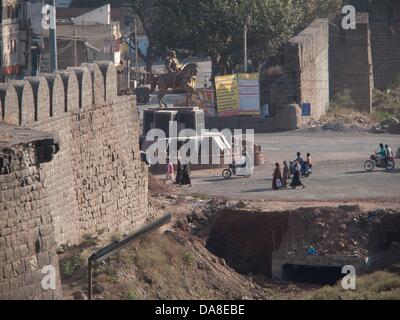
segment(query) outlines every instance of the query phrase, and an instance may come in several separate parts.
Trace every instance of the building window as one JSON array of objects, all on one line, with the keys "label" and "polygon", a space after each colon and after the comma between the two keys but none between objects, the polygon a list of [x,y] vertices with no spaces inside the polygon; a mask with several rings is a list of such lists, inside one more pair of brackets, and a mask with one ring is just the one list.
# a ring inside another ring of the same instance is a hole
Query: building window
[{"label": "building window", "polygon": [[9,19],[13,19],[17,17],[18,15],[16,11],[16,8],[11,5],[7,5],[7,18]]},{"label": "building window", "polygon": [[10,55],[11,54],[15,54],[17,50],[17,41],[15,40],[11,40],[9,44]]}]

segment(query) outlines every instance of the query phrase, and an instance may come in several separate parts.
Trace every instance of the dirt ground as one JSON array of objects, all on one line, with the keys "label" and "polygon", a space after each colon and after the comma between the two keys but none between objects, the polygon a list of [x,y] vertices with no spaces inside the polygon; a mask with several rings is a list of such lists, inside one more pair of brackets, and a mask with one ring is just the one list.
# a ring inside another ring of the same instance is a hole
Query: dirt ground
[{"label": "dirt ground", "polygon": [[[284,202],[236,201],[222,197],[188,196],[179,192],[183,189],[169,186],[161,189],[159,184],[151,199],[151,207],[161,213],[171,212],[173,216],[171,223],[152,235],[130,245],[94,269],[94,298],[99,300],[106,299],[236,299],[298,299],[328,297],[328,293],[320,285],[300,284],[273,281],[265,276],[250,274],[241,274],[220,257],[207,250],[206,244],[215,214],[220,207],[245,208],[249,210],[281,211],[296,209],[300,207],[336,207],[343,203],[334,201],[305,201],[300,203]],[[87,290],[87,258],[90,254],[105,245],[95,239],[87,239],[87,243],[76,249],[60,263],[62,272],[66,269],[65,262],[80,260],[73,274],[63,278],[64,299],[85,299]],[[400,209],[400,202],[372,201],[352,202],[348,201],[347,205],[358,204],[362,210],[370,210],[380,208]]]},{"label": "dirt ground", "polygon": [[[320,207],[333,208],[344,205],[357,205],[361,211],[400,209],[400,173],[399,168],[389,174],[381,170],[370,173],[363,172],[362,163],[381,141],[395,146],[400,143],[399,136],[390,136],[359,133],[339,133],[331,132],[318,134],[292,133],[257,135],[256,142],[262,145],[268,164],[257,168],[255,174],[249,179],[224,180],[219,177],[221,169],[192,172],[193,187],[180,187],[163,183],[164,176],[150,177],[151,208],[161,214],[168,212],[172,214],[172,222],[154,234],[128,246],[114,256],[95,268],[94,279],[94,299],[107,299],[336,299],[340,297],[346,299],[399,297],[400,284],[393,280],[398,278],[398,271],[389,271],[363,276],[360,285],[363,289],[357,294],[344,293],[337,287],[324,288],[320,285],[301,284],[275,281],[265,276],[239,272],[220,256],[210,252],[206,245],[217,210],[222,207],[277,213],[302,208]],[[65,299],[85,299],[87,290],[87,256],[107,244],[96,239],[86,239],[86,243],[63,254],[60,266]],[[312,153],[315,165],[313,176],[305,180],[306,190],[293,190],[271,191],[272,164],[279,160],[294,158],[296,151]],[[378,287],[372,285],[376,280]]]}]

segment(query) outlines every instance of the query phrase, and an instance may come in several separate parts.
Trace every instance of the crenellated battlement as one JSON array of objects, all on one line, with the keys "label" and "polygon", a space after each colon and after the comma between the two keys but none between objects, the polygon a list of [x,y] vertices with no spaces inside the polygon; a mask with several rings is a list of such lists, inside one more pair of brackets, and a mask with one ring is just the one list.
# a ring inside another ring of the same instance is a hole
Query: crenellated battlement
[{"label": "crenellated battlement", "polygon": [[117,96],[116,79],[116,70],[114,65],[109,62],[100,62],[92,64],[84,64],[80,67],[71,67],[64,71],[59,71],[53,74],[42,74],[36,77],[27,77],[23,80],[11,81],[5,84],[0,84],[0,122],[4,122],[17,125],[31,125],[36,122],[40,122],[61,114],[70,112],[77,113],[82,110],[86,110],[90,109],[95,105],[101,105],[106,101],[110,102]]},{"label": "crenellated battlement", "polygon": [[[28,77],[23,80],[0,84],[0,299],[62,299],[62,291],[59,283],[56,291],[46,291],[41,287],[42,268],[50,264],[58,271],[57,248],[79,245],[87,235],[107,241],[115,234],[129,234],[153,219],[153,213],[148,206],[148,168],[141,162],[139,144],[139,127],[134,96],[117,96],[117,76],[115,66],[107,61],[96,64],[87,64],[51,74],[42,74],[37,77]],[[57,136],[57,144],[46,144],[36,140],[35,134]],[[25,153],[35,155],[35,161],[25,161],[21,155]],[[22,138],[16,140],[18,134]],[[16,141],[11,146],[10,141]]]}]

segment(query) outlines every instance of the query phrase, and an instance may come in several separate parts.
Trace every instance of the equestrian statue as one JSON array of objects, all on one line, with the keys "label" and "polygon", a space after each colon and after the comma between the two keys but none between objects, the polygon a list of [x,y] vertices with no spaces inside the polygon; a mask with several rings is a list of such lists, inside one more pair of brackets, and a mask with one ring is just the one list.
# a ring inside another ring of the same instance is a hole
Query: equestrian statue
[{"label": "equestrian statue", "polygon": [[154,92],[158,86],[159,90],[158,97],[160,107],[164,106],[167,109],[167,105],[163,99],[167,93],[168,89],[172,89],[174,93],[186,93],[186,102],[188,106],[192,106],[194,102],[192,98],[194,94],[199,95],[195,90],[198,70],[198,65],[195,63],[189,63],[185,65],[180,64],[174,51],[169,51],[167,57],[165,64],[166,74],[154,75],[150,91],[150,94]]}]

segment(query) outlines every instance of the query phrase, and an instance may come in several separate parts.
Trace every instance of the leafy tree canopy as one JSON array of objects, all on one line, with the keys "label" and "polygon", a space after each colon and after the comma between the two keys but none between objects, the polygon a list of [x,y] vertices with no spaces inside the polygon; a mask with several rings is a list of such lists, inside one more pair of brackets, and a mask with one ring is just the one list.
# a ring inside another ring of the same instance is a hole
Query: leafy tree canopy
[{"label": "leafy tree canopy", "polygon": [[326,16],[336,12],[341,5],[342,0],[201,0],[195,1],[189,0],[74,0],[71,6],[99,6],[110,2],[112,6],[123,6],[131,9],[134,14],[138,16],[149,39],[150,47],[147,60],[150,68],[155,57],[164,54],[167,49],[174,49],[182,53],[211,57],[213,65],[213,74],[221,74],[233,72],[240,66],[243,60],[243,41],[245,24],[248,28],[248,49],[249,57],[256,67],[267,58],[278,53],[283,43],[303,28],[318,16]]}]

